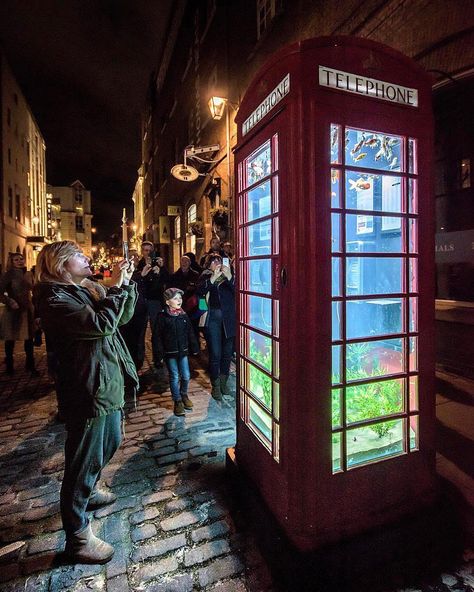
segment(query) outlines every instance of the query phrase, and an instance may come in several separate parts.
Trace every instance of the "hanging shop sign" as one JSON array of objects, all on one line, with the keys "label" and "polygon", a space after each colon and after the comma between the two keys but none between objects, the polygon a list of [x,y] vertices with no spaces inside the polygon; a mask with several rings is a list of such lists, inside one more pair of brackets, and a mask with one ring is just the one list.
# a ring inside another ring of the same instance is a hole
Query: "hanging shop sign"
[{"label": "hanging shop sign", "polygon": [[242,124],[242,135],[245,135],[261,120],[290,92],[290,74],[287,74],[285,77],[269,94]]},{"label": "hanging shop sign", "polygon": [[418,90],[379,80],[366,77],[320,65],[319,68],[319,85],[334,89],[384,100],[394,103],[414,107],[418,107]]},{"label": "hanging shop sign", "polygon": [[177,216],[181,215],[182,208],[181,206],[173,205],[168,205],[167,208],[167,215],[170,216]]},{"label": "hanging shop sign", "polygon": [[159,216],[159,244],[170,244],[170,227],[169,220],[168,216]]}]

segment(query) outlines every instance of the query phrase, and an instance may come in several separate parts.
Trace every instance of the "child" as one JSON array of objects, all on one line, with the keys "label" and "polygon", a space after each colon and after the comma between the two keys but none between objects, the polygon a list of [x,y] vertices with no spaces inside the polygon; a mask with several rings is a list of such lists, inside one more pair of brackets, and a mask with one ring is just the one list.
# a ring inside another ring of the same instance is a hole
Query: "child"
[{"label": "child", "polygon": [[193,404],[187,394],[190,377],[188,354],[197,355],[199,351],[199,346],[190,319],[181,307],[183,291],[177,288],[169,288],[164,291],[164,298],[166,305],[165,310],[159,314],[156,320],[156,329],[153,333],[153,342],[154,356],[156,360],[164,359],[169,373],[170,387],[174,404],[174,415],[179,416],[185,416],[185,410],[192,410]]}]

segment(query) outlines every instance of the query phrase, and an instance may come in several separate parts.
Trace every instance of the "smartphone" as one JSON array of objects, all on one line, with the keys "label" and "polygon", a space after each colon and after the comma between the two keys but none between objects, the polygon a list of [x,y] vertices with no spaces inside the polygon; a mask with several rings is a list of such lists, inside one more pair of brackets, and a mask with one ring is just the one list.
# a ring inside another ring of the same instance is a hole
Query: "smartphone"
[{"label": "smartphone", "polygon": [[223,257],[222,260],[222,265],[228,267],[230,266],[230,262],[228,257]]}]

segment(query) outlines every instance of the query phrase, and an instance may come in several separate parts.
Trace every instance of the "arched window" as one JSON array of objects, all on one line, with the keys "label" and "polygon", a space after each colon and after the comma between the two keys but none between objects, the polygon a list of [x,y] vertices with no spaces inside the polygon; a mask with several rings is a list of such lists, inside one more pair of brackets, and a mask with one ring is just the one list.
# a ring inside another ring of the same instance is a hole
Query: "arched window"
[{"label": "arched window", "polygon": [[187,218],[188,226],[192,223],[196,221],[197,217],[197,208],[196,204],[191,204],[188,209],[187,214]]}]

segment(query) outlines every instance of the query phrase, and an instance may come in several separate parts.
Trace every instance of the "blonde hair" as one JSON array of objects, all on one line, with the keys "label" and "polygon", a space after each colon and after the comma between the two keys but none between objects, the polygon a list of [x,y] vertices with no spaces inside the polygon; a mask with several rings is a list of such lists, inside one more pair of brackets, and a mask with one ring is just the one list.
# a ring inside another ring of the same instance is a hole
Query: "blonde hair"
[{"label": "blonde hair", "polygon": [[75,255],[82,252],[79,247],[74,241],[65,240],[63,241],[55,242],[44,246],[38,256],[36,264],[36,282],[59,283],[71,283],[71,278],[67,276],[70,275],[65,266],[69,260]]},{"label": "blonde hair", "polygon": [[13,259],[16,257],[20,257],[24,260],[25,259],[22,253],[18,252],[11,252],[8,254],[8,258],[6,268],[7,271],[13,269]]}]

